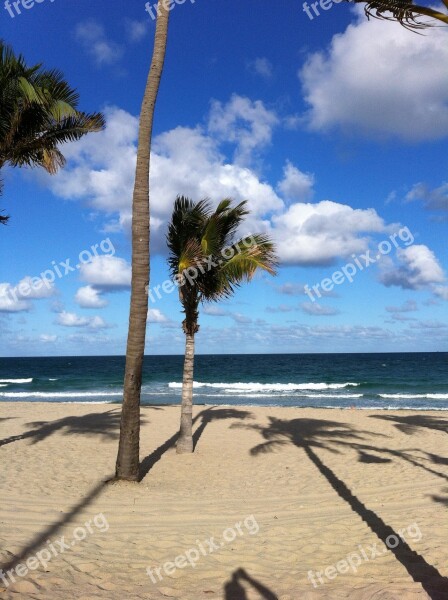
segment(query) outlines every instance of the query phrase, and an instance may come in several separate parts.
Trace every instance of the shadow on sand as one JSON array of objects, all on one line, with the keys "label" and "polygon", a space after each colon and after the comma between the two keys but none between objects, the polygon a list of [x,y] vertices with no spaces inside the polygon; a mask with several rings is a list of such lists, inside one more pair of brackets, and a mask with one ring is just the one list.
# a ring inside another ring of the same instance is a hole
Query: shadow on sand
[{"label": "shadow on sand", "polygon": [[[346,424],[329,420],[303,419],[284,420],[271,417],[268,426],[254,425],[241,425],[258,431],[266,441],[250,450],[253,456],[272,451],[277,447],[291,444],[303,450],[315,467],[337,494],[369,527],[374,534],[385,544],[404,567],[415,582],[419,582],[432,600],[448,600],[448,578],[442,576],[435,567],[427,563],[423,557],[409,547],[405,540],[403,539],[373,511],[367,508],[322,460],[314,450],[318,448],[338,453],[341,445],[363,451],[367,449],[380,453],[387,453],[395,458],[409,459],[406,453],[399,452],[360,443],[366,436],[378,435],[371,432],[360,432]],[[401,541],[395,548],[389,547],[386,541],[392,535]]]},{"label": "shadow on sand", "polygon": [[248,596],[247,596],[245,588],[241,583],[244,582],[255,590],[260,594],[260,600],[278,600],[278,596],[276,595],[266,587],[250,576],[247,573],[244,569],[240,568],[238,570],[234,571],[231,578],[224,586],[224,600],[247,600]]},{"label": "shadow on sand", "polygon": [[91,435],[96,435],[113,440],[118,439],[121,414],[121,407],[106,412],[92,413],[80,416],[69,416],[53,421],[40,421],[27,423],[26,426],[33,428],[24,433],[0,440],[0,447],[13,442],[29,439],[33,445],[44,440],[56,432],[60,432],[64,435],[74,435],[78,434]]},{"label": "shadow on sand", "polygon": [[[193,418],[193,426],[200,423],[193,435],[193,439],[194,449],[196,449],[198,442],[206,427],[212,422],[227,419],[243,419],[252,418],[252,414],[248,411],[236,409],[210,407],[200,412],[197,416]],[[141,461],[140,468],[139,481],[141,481],[168,450],[175,448],[178,437],[178,432],[177,432]]]},{"label": "shadow on sand", "polygon": [[108,481],[101,481],[84,497],[57,521],[38,534],[16,555],[15,555],[5,564],[0,565],[5,572],[14,568],[25,559],[28,558],[40,550],[47,547],[48,540],[54,541],[54,538],[63,526],[72,521],[81,511],[92,503],[103,491]]}]

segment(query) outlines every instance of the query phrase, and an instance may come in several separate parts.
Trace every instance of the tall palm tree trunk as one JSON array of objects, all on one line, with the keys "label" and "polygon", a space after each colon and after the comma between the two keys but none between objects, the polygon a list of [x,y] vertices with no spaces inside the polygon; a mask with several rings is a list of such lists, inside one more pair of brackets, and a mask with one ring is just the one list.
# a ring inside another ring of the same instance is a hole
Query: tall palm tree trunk
[{"label": "tall palm tree trunk", "polygon": [[195,334],[191,332],[186,332],[186,344],[184,364],[182,394],[181,415],[179,439],[177,443],[176,450],[177,454],[192,453],[193,451],[192,422],[193,394],[194,364]]},{"label": "tall palm tree trunk", "polygon": [[150,155],[154,112],[166,53],[169,13],[166,7],[166,2],[159,0],[153,54],[140,114],[137,159],[132,210],[132,277],[130,311],[123,398],[118,455],[116,463],[116,478],[137,482],[139,475],[140,400],[148,305],[147,286],[149,286],[150,236],[150,212],[149,189]]}]

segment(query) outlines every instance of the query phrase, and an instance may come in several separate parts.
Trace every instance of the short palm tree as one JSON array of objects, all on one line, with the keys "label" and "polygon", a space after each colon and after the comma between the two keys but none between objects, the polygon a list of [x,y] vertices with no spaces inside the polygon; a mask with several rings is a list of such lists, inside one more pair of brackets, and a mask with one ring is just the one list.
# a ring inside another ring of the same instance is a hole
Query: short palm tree
[{"label": "short palm tree", "polygon": [[235,236],[238,228],[248,213],[245,201],[233,206],[230,199],[223,199],[214,211],[207,199],[196,203],[185,197],[177,197],[167,235],[169,253],[168,263],[171,275],[176,280],[179,287],[179,296],[185,316],[182,326],[186,337],[186,348],[184,366],[180,431],[177,446],[177,453],[189,453],[193,452],[192,423],[194,352],[195,335],[199,329],[198,320],[200,303],[217,301],[231,296],[244,281],[250,281],[258,269],[263,269],[274,276],[277,262],[274,244],[268,236],[259,234],[244,237],[236,241]]},{"label": "short palm tree", "polygon": [[[14,167],[31,166],[40,166],[53,175],[66,162],[59,148],[60,144],[78,140],[88,133],[103,130],[105,123],[104,118],[100,113],[88,114],[77,110],[79,95],[64,79],[62,73],[56,70],[43,70],[40,64],[28,67],[22,55],[16,56],[11,48],[0,40],[0,170],[8,164]],[[2,216],[0,222],[7,222],[7,217]]]}]

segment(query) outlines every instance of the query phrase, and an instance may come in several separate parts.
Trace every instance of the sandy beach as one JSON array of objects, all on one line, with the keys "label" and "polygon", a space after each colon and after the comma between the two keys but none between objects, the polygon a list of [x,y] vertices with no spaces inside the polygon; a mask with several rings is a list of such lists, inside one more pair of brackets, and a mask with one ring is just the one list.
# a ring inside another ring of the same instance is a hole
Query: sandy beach
[{"label": "sandy beach", "polygon": [[448,417],[442,412],[376,411],[238,407],[196,407],[194,415],[196,449],[194,455],[178,456],[175,452],[179,407],[142,407],[141,457],[143,478],[139,484],[105,483],[113,474],[117,447],[120,407],[108,404],[0,403],[2,491],[1,526],[2,597],[93,600],[181,598],[187,600],[213,599],[236,600],[360,599],[372,600],[448,598]]}]

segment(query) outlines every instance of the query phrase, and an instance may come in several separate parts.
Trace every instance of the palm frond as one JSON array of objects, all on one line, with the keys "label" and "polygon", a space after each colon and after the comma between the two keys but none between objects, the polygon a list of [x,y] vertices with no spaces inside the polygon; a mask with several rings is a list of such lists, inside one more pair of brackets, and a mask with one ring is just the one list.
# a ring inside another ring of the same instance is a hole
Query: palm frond
[{"label": "palm frond", "polygon": [[[448,24],[448,14],[439,11],[428,7],[417,5],[408,0],[368,0],[366,3],[365,0],[354,0],[355,3],[365,4],[364,10],[367,17],[373,17],[379,19],[399,22],[403,26],[408,29],[416,31],[428,28],[435,25],[435,20]],[[430,20],[421,21],[421,17],[429,17]],[[444,5],[448,7],[447,0],[442,0]]]},{"label": "palm frond", "polygon": [[259,234],[244,237],[235,242],[234,235],[248,213],[246,201],[233,206],[231,198],[222,200],[213,212],[207,199],[194,204],[190,199],[180,196],[175,201],[172,217],[168,227],[167,240],[169,251],[168,263],[171,275],[176,276],[192,267],[196,268],[195,277],[186,277],[185,284],[179,288],[179,295],[187,321],[197,318],[197,306],[200,301],[209,302],[231,296],[242,283],[252,279],[256,271],[260,269],[274,275],[277,262],[274,243],[267,235]]},{"label": "palm frond", "polygon": [[43,70],[41,64],[27,66],[23,55],[15,55],[11,47],[0,40],[0,168],[6,164],[14,166],[40,166],[53,174],[66,163],[60,147],[64,143],[78,140],[88,133],[101,131],[105,126],[104,116],[98,112],[90,114],[78,111],[79,94],[65,81],[62,73],[57,70]]}]

